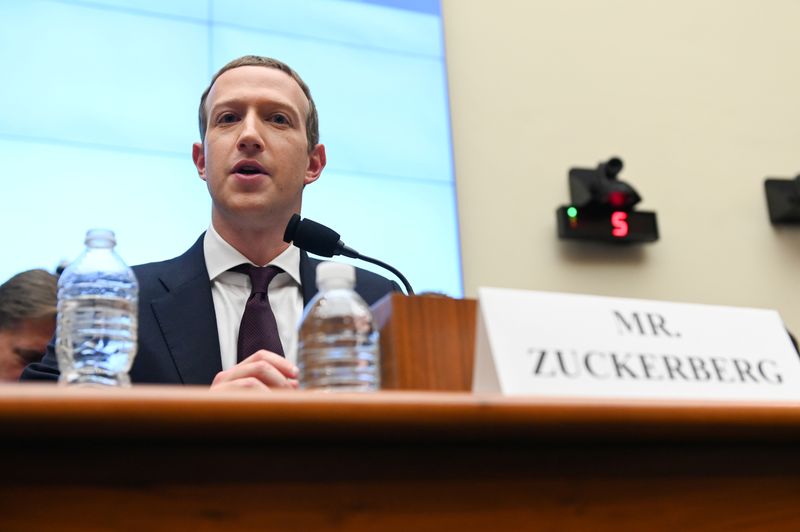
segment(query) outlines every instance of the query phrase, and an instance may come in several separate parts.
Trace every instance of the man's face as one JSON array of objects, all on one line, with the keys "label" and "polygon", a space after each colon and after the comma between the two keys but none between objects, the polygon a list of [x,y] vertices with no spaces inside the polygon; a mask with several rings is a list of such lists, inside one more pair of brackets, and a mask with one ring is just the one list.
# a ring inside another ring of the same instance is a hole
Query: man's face
[{"label": "man's face", "polygon": [[245,66],[232,69],[219,76],[210,91],[206,103],[208,122],[204,144],[194,144],[193,158],[200,177],[206,181],[212,200],[212,218],[236,228],[263,228],[264,224],[282,223],[288,220],[292,213],[300,211],[303,187],[317,179],[325,165],[325,148],[321,144],[308,151],[305,125],[309,104],[302,90],[292,77],[277,69],[260,66]]},{"label": "man's face", "polygon": [[54,333],[55,327],[55,318],[46,318],[25,320],[19,323],[14,327],[0,331],[0,381],[17,381],[26,364],[40,360],[46,349],[47,345]]}]

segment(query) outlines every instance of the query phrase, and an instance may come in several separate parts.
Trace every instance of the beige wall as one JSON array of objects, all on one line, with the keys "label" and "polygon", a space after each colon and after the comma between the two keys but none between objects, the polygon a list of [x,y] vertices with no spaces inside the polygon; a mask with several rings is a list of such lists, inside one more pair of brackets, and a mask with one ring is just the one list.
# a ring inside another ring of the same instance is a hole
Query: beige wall
[{"label": "beige wall", "polygon": [[[800,168],[800,0],[444,0],[443,5],[466,296],[474,297],[478,286],[498,286],[779,309],[790,329],[800,333],[800,228],[775,229],[769,223],[763,189],[764,177],[794,177]],[[567,170],[572,166],[592,167],[613,154],[625,159],[622,179],[631,182],[644,199],[638,208],[657,211],[661,241],[627,248],[561,241],[556,238],[555,208],[568,202]]]}]

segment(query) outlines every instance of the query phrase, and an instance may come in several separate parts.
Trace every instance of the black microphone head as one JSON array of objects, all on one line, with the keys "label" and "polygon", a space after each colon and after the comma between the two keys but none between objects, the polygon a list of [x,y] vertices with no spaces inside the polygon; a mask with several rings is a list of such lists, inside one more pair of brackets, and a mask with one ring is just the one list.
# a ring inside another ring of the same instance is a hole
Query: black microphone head
[{"label": "black microphone head", "polygon": [[285,232],[283,238],[284,242],[288,243],[292,243],[297,229],[298,224],[300,223],[301,219],[300,215],[295,213],[292,216],[286,227]]},{"label": "black microphone head", "polygon": [[618,175],[624,167],[624,163],[620,158],[616,157],[612,157],[606,162],[599,165],[602,169],[606,177],[610,179],[617,179]]},{"label": "black microphone head", "polygon": [[297,247],[311,253],[326,257],[330,257],[341,253],[340,249],[340,235],[333,230],[325,226],[307,218],[301,220],[299,215],[295,214],[290,221],[283,238],[287,242],[291,241]]}]

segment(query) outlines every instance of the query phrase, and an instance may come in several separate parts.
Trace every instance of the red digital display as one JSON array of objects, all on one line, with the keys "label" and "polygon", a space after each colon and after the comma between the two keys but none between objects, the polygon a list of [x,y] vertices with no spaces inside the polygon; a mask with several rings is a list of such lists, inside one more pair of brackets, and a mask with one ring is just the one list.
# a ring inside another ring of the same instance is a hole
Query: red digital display
[{"label": "red digital display", "polygon": [[559,237],[565,239],[588,240],[624,243],[645,242],[653,242],[659,239],[655,212],[651,212],[593,208],[582,208],[571,205],[560,207],[557,211],[558,233]]},{"label": "red digital display", "polygon": [[627,220],[628,214],[622,211],[616,211],[611,214],[612,236],[619,238],[627,237],[629,228]]}]

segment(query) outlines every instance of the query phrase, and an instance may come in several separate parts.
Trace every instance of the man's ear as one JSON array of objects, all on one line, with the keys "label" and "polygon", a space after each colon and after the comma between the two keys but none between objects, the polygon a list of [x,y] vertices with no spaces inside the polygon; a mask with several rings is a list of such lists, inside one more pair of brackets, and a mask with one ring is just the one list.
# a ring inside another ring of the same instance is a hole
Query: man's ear
[{"label": "man's ear", "polygon": [[326,164],[326,158],[325,147],[321,144],[317,144],[309,154],[309,161],[304,180],[304,185],[307,185],[317,180],[322,172]]},{"label": "man's ear", "polygon": [[206,173],[205,158],[204,151],[202,143],[194,143],[192,147],[192,158],[197,170],[199,176],[202,180],[207,181]]}]

